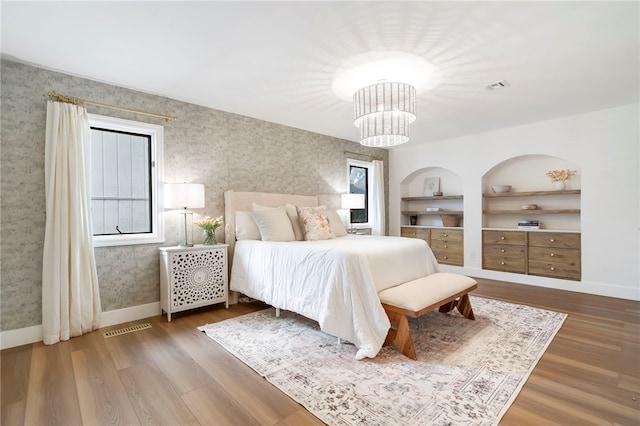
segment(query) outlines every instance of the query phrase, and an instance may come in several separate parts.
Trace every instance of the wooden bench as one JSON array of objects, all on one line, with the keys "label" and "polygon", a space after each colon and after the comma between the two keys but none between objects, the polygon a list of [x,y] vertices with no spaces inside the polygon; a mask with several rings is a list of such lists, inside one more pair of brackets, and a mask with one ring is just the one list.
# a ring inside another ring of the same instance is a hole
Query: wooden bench
[{"label": "wooden bench", "polygon": [[396,324],[397,328],[390,328],[383,346],[394,343],[401,352],[408,357],[415,360],[417,358],[410,332],[407,317],[417,318],[436,308],[441,312],[446,313],[452,311],[455,307],[465,318],[475,320],[469,298],[467,293],[477,288],[477,282],[473,279],[463,275],[451,273],[435,273],[382,291],[377,294],[391,322]]}]

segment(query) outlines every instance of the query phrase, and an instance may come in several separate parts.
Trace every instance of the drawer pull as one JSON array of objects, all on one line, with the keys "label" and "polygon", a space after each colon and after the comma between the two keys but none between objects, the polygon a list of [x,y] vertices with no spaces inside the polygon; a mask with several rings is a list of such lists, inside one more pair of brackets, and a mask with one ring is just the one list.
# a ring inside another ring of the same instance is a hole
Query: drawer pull
[{"label": "drawer pull", "polygon": [[505,265],[505,262],[501,262],[501,265]]},{"label": "drawer pull", "polygon": [[444,256],[444,259],[448,259],[448,256]]},{"label": "drawer pull", "polygon": [[550,269],[551,271],[555,271],[555,267],[551,267]]},{"label": "drawer pull", "polygon": [[555,242],[555,239],[552,238],[551,237],[550,242],[554,243],[552,242]]},{"label": "drawer pull", "polygon": [[448,237],[448,234],[441,234],[443,238],[444,237]]},{"label": "drawer pull", "polygon": [[445,243],[444,248],[448,248],[448,244],[447,246]]},{"label": "drawer pull", "polygon": [[501,253],[505,253],[505,249],[501,249]]},{"label": "drawer pull", "polygon": [[501,240],[505,240],[505,237],[503,236],[501,236]]},{"label": "drawer pull", "polygon": [[556,255],[554,253],[550,253],[550,257],[554,257]]}]

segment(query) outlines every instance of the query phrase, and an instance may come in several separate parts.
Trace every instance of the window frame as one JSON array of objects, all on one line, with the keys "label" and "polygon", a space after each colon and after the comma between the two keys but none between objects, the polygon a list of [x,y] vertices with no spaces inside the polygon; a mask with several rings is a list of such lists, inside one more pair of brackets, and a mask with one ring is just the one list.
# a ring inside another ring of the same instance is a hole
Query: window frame
[{"label": "window frame", "polygon": [[[164,130],[163,126],[94,114],[88,114],[90,127],[104,129],[110,131],[133,133],[149,136],[151,144],[150,155],[150,176],[151,204],[150,209],[151,213],[151,232],[122,234],[116,235],[93,235],[93,247],[99,247],[164,243],[165,240],[162,201],[162,192],[160,188],[161,177],[163,176],[163,150]],[[91,144],[91,149],[95,148]]]},{"label": "window frame", "polygon": [[355,229],[367,229],[372,227],[371,218],[371,190],[373,183],[373,163],[354,159],[348,159],[347,164],[347,184],[348,188],[347,190],[350,194],[350,172],[351,166],[361,167],[367,169],[367,186],[365,198],[367,213],[367,222],[357,223],[351,223],[351,215],[350,210],[348,216],[350,226]]}]

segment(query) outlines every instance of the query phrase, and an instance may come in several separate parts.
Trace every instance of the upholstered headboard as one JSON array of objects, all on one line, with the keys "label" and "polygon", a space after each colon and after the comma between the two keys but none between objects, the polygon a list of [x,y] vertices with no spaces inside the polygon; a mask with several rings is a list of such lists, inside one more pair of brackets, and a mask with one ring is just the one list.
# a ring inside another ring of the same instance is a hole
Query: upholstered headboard
[{"label": "upholstered headboard", "polygon": [[313,207],[321,205],[335,206],[336,202],[333,197],[339,198],[339,195],[307,195],[285,194],[254,192],[237,192],[230,190],[224,192],[225,210],[225,214],[224,218],[225,224],[225,243],[229,245],[228,250],[229,269],[231,267],[236,239],[236,211],[251,211],[253,203],[268,207],[276,207],[281,206],[287,203],[301,207]]}]

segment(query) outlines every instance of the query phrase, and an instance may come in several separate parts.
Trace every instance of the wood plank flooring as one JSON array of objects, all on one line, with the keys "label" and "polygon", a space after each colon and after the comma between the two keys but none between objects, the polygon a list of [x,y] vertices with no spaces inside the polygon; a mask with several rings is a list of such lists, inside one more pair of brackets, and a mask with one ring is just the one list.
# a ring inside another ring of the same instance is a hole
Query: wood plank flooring
[{"label": "wood plank flooring", "polygon": [[[0,425],[136,425],[140,424],[177,425],[319,425],[324,424],[198,330],[197,326],[248,313],[266,307],[260,303],[234,305],[227,310],[221,305],[175,315],[170,324],[161,316],[102,329],[49,347],[39,343],[3,350],[0,355],[1,379]],[[472,294],[569,313],[567,319],[514,402],[502,419],[500,425],[640,425],[640,303],[636,302],[490,280],[478,279],[480,285]],[[107,331],[149,321],[152,328],[104,339],[103,334]]]}]

